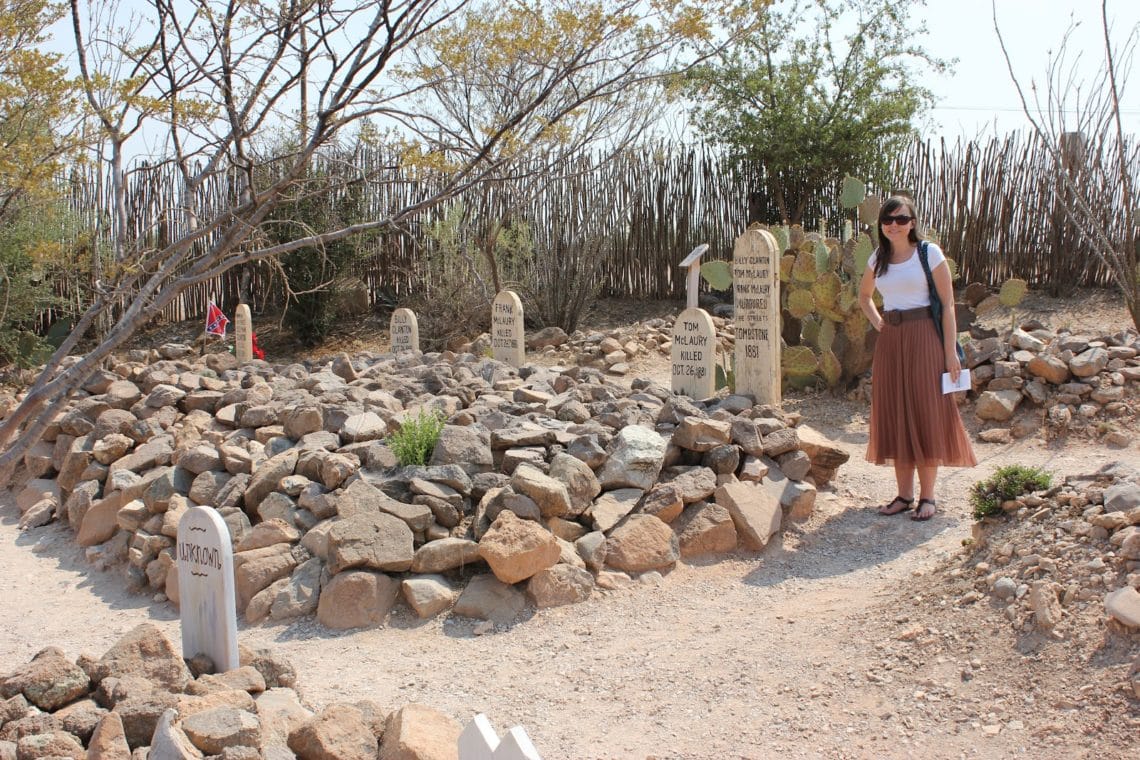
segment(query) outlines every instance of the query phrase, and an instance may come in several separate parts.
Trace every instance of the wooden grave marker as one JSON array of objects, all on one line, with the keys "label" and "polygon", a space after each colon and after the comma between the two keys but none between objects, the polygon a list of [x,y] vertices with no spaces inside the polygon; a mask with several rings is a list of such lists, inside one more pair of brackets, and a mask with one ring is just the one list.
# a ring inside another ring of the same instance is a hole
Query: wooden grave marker
[{"label": "wooden grave marker", "polygon": [[492,306],[491,345],[493,358],[516,367],[521,366],[525,361],[525,332],[522,302],[516,294],[509,290],[503,290],[495,297]]},{"label": "wooden grave marker", "polygon": [[210,658],[218,673],[239,668],[237,641],[235,582],[232,545],[229,530],[218,511],[210,507],[197,506],[189,508],[179,521],[177,535],[178,576],[183,657],[189,659],[201,654]]},{"label": "wooden grave marker", "polygon": [[253,357],[252,344],[252,329],[250,308],[247,304],[239,304],[236,308],[234,321],[235,355],[240,365],[252,361]]},{"label": "wooden grave marker", "polygon": [[413,352],[419,351],[418,319],[412,310],[405,308],[398,308],[393,312],[390,322],[390,349],[392,353]]},{"label": "wooden grave marker", "polygon": [[734,244],[733,271],[735,339],[735,384],[737,393],[752,395],[759,404],[779,404],[781,399],[779,285],[780,252],[775,237],[767,230],[749,229],[737,238]]}]

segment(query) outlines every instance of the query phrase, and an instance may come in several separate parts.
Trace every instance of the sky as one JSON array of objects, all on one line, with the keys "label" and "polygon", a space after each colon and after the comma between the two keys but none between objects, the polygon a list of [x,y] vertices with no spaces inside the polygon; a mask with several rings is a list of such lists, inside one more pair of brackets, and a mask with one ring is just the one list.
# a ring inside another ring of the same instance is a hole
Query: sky
[{"label": "sky", "polygon": [[[922,82],[935,92],[938,102],[924,131],[928,136],[971,137],[1005,133],[1028,126],[995,33],[991,0],[927,0],[926,8],[915,7],[914,14],[924,18],[927,27],[926,48],[939,58],[959,58],[951,76],[927,75]],[[1105,58],[1099,0],[996,0],[998,21],[1018,77],[1027,88],[1032,79],[1044,85],[1051,50],[1056,51],[1072,21],[1079,22],[1069,44],[1069,60],[1077,60],[1077,78],[1092,79]],[[1114,25],[1114,46],[1122,45],[1128,33],[1140,23],[1140,0],[1108,0],[1108,18]],[[1122,108],[1125,130],[1140,135],[1140,81],[1131,81],[1126,89]]]},{"label": "sky", "polygon": [[[915,3],[913,15],[924,20],[929,33],[920,40],[935,57],[958,60],[951,74],[939,75],[927,71],[919,81],[933,91],[937,102],[920,129],[925,137],[984,138],[1028,127],[995,32],[991,0],[926,0],[925,7]],[[998,21],[1017,75],[1027,90],[1031,80],[1043,84],[1049,63],[1049,51],[1055,51],[1072,23],[1078,23],[1070,42],[1068,60],[1077,62],[1077,79],[1092,80],[1105,59],[1100,19],[1101,0],[996,0]],[[1114,45],[1121,46],[1130,31],[1140,26],[1140,0],[1107,0],[1110,23],[1114,24]],[[1122,107],[1125,131],[1140,135],[1140,81],[1135,81],[1125,88]],[[65,20],[53,31],[64,36],[57,49],[69,50],[70,22]],[[142,4],[142,0],[121,0],[120,11]]]}]

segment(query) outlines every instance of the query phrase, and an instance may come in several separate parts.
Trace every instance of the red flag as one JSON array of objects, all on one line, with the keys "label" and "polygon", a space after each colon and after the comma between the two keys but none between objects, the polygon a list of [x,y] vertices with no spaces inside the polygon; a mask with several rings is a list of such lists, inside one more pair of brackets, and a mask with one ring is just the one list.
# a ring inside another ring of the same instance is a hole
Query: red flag
[{"label": "red flag", "polygon": [[265,360],[265,353],[258,345],[256,333],[251,331],[251,341],[252,353],[254,357],[260,360]]},{"label": "red flag", "polygon": [[206,334],[224,337],[226,333],[226,328],[229,323],[229,321],[220,308],[211,301],[208,304],[206,318]]}]

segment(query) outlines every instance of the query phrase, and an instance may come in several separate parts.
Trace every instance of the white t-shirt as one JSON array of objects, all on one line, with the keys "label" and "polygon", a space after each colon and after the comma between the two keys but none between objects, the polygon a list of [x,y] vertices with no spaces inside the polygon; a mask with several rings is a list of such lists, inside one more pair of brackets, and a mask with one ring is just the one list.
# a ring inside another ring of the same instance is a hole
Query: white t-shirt
[{"label": "white t-shirt", "polygon": [[[931,302],[927,281],[916,249],[910,258],[899,264],[890,264],[885,275],[875,278],[876,287],[883,296],[883,310],[904,310],[929,306]],[[947,259],[938,245],[931,242],[928,246],[928,263],[932,272]],[[877,260],[878,248],[869,258],[867,267],[873,270]]]}]

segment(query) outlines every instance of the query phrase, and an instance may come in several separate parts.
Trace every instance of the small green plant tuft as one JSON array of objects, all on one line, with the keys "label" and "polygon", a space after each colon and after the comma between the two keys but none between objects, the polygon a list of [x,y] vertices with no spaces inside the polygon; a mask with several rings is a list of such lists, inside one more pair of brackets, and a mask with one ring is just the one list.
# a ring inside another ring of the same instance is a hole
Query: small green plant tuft
[{"label": "small green plant tuft", "polygon": [[1000,468],[988,479],[975,483],[971,490],[970,501],[975,519],[981,519],[987,516],[1001,513],[1001,506],[1003,502],[1034,491],[1048,488],[1052,481],[1052,475],[1040,468],[1017,465],[1009,465]]},{"label": "small green plant tuft", "polygon": [[418,465],[426,465],[440,436],[445,420],[443,414],[437,410],[421,409],[418,415],[405,421],[398,431],[388,437],[388,444],[401,466]]}]

